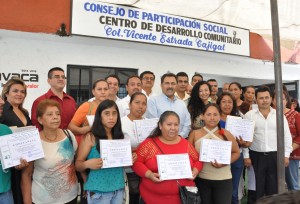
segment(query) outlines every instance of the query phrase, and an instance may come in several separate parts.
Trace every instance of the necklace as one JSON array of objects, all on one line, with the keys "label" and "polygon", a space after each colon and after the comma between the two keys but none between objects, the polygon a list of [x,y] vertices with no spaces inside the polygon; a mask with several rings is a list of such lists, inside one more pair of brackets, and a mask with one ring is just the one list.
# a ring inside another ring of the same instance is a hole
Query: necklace
[{"label": "necklace", "polygon": [[51,139],[46,136],[45,132],[43,132],[44,134],[44,136],[47,140],[52,142],[56,140],[58,136],[58,134],[56,130],[56,134],[54,138],[55,139]]}]

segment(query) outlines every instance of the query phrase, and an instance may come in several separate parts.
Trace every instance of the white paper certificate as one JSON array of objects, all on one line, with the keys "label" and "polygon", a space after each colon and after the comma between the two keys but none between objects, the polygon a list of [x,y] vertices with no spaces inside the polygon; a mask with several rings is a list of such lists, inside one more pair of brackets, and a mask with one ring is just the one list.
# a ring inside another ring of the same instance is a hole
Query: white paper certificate
[{"label": "white paper certificate", "polygon": [[92,127],[94,121],[95,115],[87,115],[86,117],[88,121],[89,126]]},{"label": "white paper certificate", "polygon": [[131,166],[132,164],[132,154],[130,140],[124,140],[126,139],[122,140],[100,140],[100,155],[103,160],[103,164],[102,168],[109,168],[127,166]]},{"label": "white paper certificate", "polygon": [[236,137],[237,137],[241,136],[244,141],[248,141],[251,142],[253,141],[254,127],[255,123],[253,120],[245,119],[240,118],[242,117],[231,116],[227,116],[225,129],[227,130]]},{"label": "white paper certificate", "polygon": [[192,178],[192,174],[189,157],[187,153],[183,154],[171,154],[157,155],[158,171],[158,172],[160,176],[160,180],[172,180],[177,179]]},{"label": "white paper certificate", "polygon": [[12,134],[0,137],[0,149],[2,168],[5,169],[15,166],[20,164],[20,160],[21,158],[27,160],[28,162],[36,160],[44,157],[44,153],[39,134],[38,130],[36,128],[32,129],[21,131],[16,132]]},{"label": "white paper certificate", "polygon": [[153,118],[153,119],[135,120],[133,120],[134,124],[134,129],[137,139],[138,143],[140,143],[144,141],[157,126],[158,118]]},{"label": "white paper certificate", "polygon": [[232,143],[231,141],[227,141],[211,139],[204,139],[201,141],[200,152],[200,161],[207,162],[215,162],[215,159],[218,163],[223,164],[230,164],[231,158],[231,149]]}]

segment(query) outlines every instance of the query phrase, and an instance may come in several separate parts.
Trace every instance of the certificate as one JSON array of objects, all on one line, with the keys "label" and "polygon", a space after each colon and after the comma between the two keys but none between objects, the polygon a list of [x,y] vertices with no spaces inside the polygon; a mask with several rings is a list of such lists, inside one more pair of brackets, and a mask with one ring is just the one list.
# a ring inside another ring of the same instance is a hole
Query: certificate
[{"label": "certificate", "polygon": [[189,157],[187,153],[183,154],[171,154],[157,155],[158,171],[158,172],[160,176],[160,180],[168,180],[181,179],[192,178],[192,174]]},{"label": "certificate", "polygon": [[95,115],[87,115],[86,117],[88,121],[89,126],[92,127],[94,121]]},{"label": "certificate", "polygon": [[34,126],[27,126],[21,127],[14,126],[10,127],[10,128],[13,133],[26,131],[29,130],[34,130],[37,128]]},{"label": "certificate", "polygon": [[244,141],[248,141],[251,142],[253,141],[254,127],[255,123],[253,120],[245,119],[240,118],[242,117],[231,116],[227,116],[225,129],[227,130],[236,137],[237,137],[241,136]]},{"label": "certificate", "polygon": [[44,153],[40,138],[39,132],[36,128],[32,128],[27,130],[15,132],[15,133],[0,137],[0,153],[2,166],[3,170],[20,164],[20,158],[27,160],[28,162],[36,160],[44,157]]},{"label": "certificate", "polygon": [[127,166],[131,166],[132,164],[132,154],[130,140],[126,140],[124,139],[122,140],[100,140],[100,156],[103,160],[103,164],[102,168],[109,168]]},{"label": "certificate", "polygon": [[133,120],[134,124],[134,133],[135,131],[136,138],[138,142],[139,143],[143,142],[151,133],[157,126],[158,120],[160,119],[156,118],[152,118],[154,119],[135,120]]},{"label": "certificate", "polygon": [[231,141],[227,141],[211,139],[204,139],[201,141],[200,152],[200,161],[207,162],[215,162],[215,159],[218,163],[223,164],[230,164],[231,158],[231,151],[232,143]]}]

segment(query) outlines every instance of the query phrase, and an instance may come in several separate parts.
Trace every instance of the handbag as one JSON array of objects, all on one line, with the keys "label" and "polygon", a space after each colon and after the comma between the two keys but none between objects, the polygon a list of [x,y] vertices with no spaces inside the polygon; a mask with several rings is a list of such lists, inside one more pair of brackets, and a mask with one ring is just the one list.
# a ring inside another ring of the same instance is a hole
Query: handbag
[{"label": "handbag", "polygon": [[201,202],[201,200],[199,192],[197,187],[195,186],[181,186],[177,179],[177,186],[178,184],[179,191],[181,202],[183,204],[200,204]]},{"label": "handbag", "polygon": [[[201,202],[200,194],[197,187],[195,186],[181,186],[178,180],[175,181],[177,181],[177,185],[179,189],[179,191],[180,199],[182,204],[200,204]],[[163,155],[164,153],[152,137],[152,140],[157,147],[160,151]]]}]

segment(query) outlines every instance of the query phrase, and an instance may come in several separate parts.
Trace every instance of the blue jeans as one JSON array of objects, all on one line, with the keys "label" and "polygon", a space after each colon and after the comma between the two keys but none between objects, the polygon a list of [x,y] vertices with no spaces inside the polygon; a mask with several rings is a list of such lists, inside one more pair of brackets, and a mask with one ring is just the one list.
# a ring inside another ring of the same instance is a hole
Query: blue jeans
[{"label": "blue jeans", "polygon": [[233,163],[231,164],[232,182],[233,187],[232,196],[232,200],[231,204],[237,204],[239,203],[238,194],[239,187],[239,183],[244,167],[244,160],[243,155],[241,152],[239,159]]},{"label": "blue jeans", "polygon": [[289,165],[285,170],[285,176],[288,189],[289,190],[300,190],[298,182],[299,174],[299,160],[289,160]]},{"label": "blue jeans", "polygon": [[0,203],[3,204],[14,204],[13,195],[12,197],[12,192],[10,189],[8,192],[0,193]]},{"label": "blue jeans", "polygon": [[124,193],[124,189],[120,189],[112,192],[96,192],[98,193],[91,192],[89,191],[87,196],[88,204],[100,204],[98,203],[105,204],[121,204],[123,201]]}]

